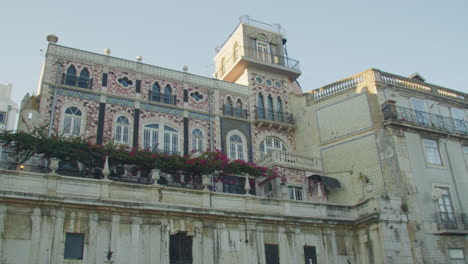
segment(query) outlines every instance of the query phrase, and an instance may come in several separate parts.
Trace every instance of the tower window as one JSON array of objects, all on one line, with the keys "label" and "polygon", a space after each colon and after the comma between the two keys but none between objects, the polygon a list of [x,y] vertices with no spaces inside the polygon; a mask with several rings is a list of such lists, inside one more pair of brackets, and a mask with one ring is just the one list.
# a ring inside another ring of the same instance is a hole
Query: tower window
[{"label": "tower window", "polygon": [[81,129],[82,113],[80,109],[76,107],[72,106],[67,108],[64,113],[63,127],[63,131],[62,131],[64,135],[73,136],[79,136],[81,133]]}]

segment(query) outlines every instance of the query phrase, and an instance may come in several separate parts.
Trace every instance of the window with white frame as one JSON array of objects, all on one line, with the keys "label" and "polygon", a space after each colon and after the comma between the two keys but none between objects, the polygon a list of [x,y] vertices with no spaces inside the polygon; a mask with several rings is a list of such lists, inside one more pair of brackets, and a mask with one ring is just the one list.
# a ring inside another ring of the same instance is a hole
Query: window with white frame
[{"label": "window with white frame", "polygon": [[450,264],[466,264],[463,249],[459,248],[461,249],[450,248],[452,249],[449,249]]},{"label": "window with white frame", "polygon": [[81,130],[82,112],[78,107],[72,106],[66,109],[64,113],[63,128],[62,133],[66,136],[78,136],[81,134]]},{"label": "window with white frame", "polygon": [[430,121],[429,114],[427,110],[426,101],[421,99],[415,98],[411,98],[411,102],[414,110],[415,112],[415,116],[416,120],[415,120],[418,124],[425,125],[429,125]]},{"label": "window with white frame", "polygon": [[436,190],[440,195],[437,202],[438,202],[439,219],[440,219],[442,225],[447,228],[456,228],[456,224],[455,215],[451,199],[450,200],[449,188],[435,187]]},{"label": "window with white frame", "polygon": [[130,143],[129,142],[129,131],[130,123],[128,118],[124,116],[118,116],[116,120],[115,127],[114,139],[115,143],[126,144]]},{"label": "window with white frame", "polygon": [[294,200],[303,200],[303,189],[302,187],[290,186],[288,187],[289,195],[289,199]]},{"label": "window with white frame", "polygon": [[166,125],[153,124],[149,124],[144,126],[143,135],[143,147],[153,152],[161,152],[166,154],[175,155],[179,155],[179,134],[177,130],[171,127]]},{"label": "window with white frame", "polygon": [[261,60],[262,61],[271,62],[270,48],[270,44],[266,41],[268,41],[266,37],[262,35],[259,35],[256,41],[256,45],[257,59]]},{"label": "window with white frame", "polygon": [[287,151],[286,145],[279,139],[274,137],[268,137],[260,144],[260,148],[261,156],[268,154],[270,151],[275,150]]},{"label": "window with white frame", "polygon": [[438,142],[436,140],[424,138],[423,141],[424,149],[426,157],[426,161],[430,164],[435,165],[442,165],[442,162],[440,154]]},{"label": "window with white frame", "polygon": [[272,182],[270,181],[268,181],[263,187],[264,196],[267,197],[271,197],[269,198],[273,197],[273,189]]},{"label": "window with white frame", "polygon": [[228,137],[228,148],[229,158],[232,160],[238,160],[236,159],[242,160],[246,160],[246,152],[245,154],[246,149],[244,141],[240,135],[238,134],[233,134]]},{"label": "window with white frame", "polygon": [[465,115],[464,110],[458,108],[452,107],[451,108],[451,112],[453,120],[454,129],[458,132],[460,132],[465,133],[467,130],[467,128],[465,120]]},{"label": "window with white frame", "polygon": [[200,129],[197,128],[192,130],[192,151],[201,152],[203,152],[203,133],[201,129]]}]

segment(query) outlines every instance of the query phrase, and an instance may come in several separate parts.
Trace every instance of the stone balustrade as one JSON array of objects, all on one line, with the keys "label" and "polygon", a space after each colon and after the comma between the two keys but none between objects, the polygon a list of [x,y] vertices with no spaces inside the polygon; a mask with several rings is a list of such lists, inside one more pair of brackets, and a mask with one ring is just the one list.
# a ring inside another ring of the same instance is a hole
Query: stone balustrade
[{"label": "stone balustrade", "polygon": [[258,165],[267,167],[276,166],[284,167],[288,168],[299,169],[309,171],[322,172],[322,164],[321,159],[304,154],[277,150],[271,150],[268,154],[264,155],[261,159],[257,161]]},{"label": "stone balustrade", "polygon": [[309,92],[313,94],[313,100],[319,100],[352,88],[356,88],[360,84],[379,82],[401,88],[444,97],[461,101],[468,100],[464,93],[414,79],[393,74],[374,69],[369,69],[369,70],[339,81],[330,84]]},{"label": "stone balustrade", "polygon": [[95,179],[70,177],[54,174],[36,173],[20,171],[2,170],[0,174],[0,199],[46,200],[50,201],[83,204],[99,204],[124,207],[129,206],[140,209],[157,210],[187,211],[214,214],[251,214],[251,217],[257,217],[273,216],[279,219],[283,217],[294,217],[314,219],[323,219],[319,221],[341,221],[345,224],[351,224],[379,213],[386,203],[392,202],[393,200],[384,201],[380,199],[369,199],[357,205],[340,205],[260,197],[256,196],[209,192],[201,190],[185,189],[156,185],[144,185]]}]

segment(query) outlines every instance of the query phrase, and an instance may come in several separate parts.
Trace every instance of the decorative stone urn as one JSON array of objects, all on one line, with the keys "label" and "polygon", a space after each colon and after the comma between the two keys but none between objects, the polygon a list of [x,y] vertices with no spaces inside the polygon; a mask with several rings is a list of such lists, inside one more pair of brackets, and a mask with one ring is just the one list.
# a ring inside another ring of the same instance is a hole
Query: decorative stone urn
[{"label": "decorative stone urn", "polygon": [[158,183],[157,183],[160,178],[160,172],[162,172],[158,169],[152,169],[151,172],[152,176],[152,180],[155,182],[152,184],[158,185]]},{"label": "decorative stone urn", "polygon": [[102,170],[105,179],[109,179],[108,178],[110,174],[109,164],[108,160],[108,156],[106,156],[105,162],[104,166],[103,171]]},{"label": "decorative stone urn", "polygon": [[60,159],[56,158],[50,158],[49,161],[49,169],[50,169],[52,174],[56,174],[56,172],[59,167],[59,165]]},{"label": "decorative stone urn", "polygon": [[249,175],[247,174],[245,174],[245,178],[246,178],[245,180],[244,189],[246,193],[246,195],[250,195],[249,193],[251,189],[249,178]]},{"label": "decorative stone urn", "polygon": [[204,187],[203,191],[209,191],[209,190],[208,186],[209,187],[211,183],[211,180],[209,176],[207,175],[202,175],[202,186]]}]

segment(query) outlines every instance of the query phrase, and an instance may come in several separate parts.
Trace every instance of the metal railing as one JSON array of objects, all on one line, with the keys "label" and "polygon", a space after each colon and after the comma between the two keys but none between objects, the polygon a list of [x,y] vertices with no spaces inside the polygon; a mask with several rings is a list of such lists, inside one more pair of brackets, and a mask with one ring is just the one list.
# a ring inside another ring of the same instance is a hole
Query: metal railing
[{"label": "metal railing", "polygon": [[269,52],[252,47],[240,46],[235,53],[230,56],[224,59],[224,64],[221,64],[216,74],[218,78],[222,77],[229,71],[231,67],[239,61],[239,59],[243,57],[260,62],[285,67],[291,69],[295,71],[300,71],[300,65],[298,60],[291,58],[280,53],[273,52]]},{"label": "metal railing", "polygon": [[273,121],[290,124],[294,124],[294,118],[292,113],[283,112],[281,111],[277,111],[272,109],[260,107],[257,107],[256,111],[256,115],[255,118],[259,120],[266,120]]},{"label": "metal railing", "polygon": [[149,93],[148,100],[158,102],[172,105],[176,105],[176,95],[169,94],[157,92],[149,91]]},{"label": "metal railing", "polygon": [[66,74],[62,74],[61,84],[63,84],[76,87],[87,89],[92,89],[93,80],[92,78],[82,77],[74,75]]},{"label": "metal railing", "polygon": [[463,120],[453,118],[416,110],[404,107],[396,106],[387,102],[383,106],[382,110],[384,115],[384,120],[395,120],[409,123],[424,127],[432,128],[454,133],[460,133],[464,135],[468,135],[468,123]]},{"label": "metal railing", "polygon": [[265,155],[257,161],[258,165],[266,167],[277,166],[306,170],[318,171],[322,171],[322,164],[321,159],[317,158],[307,155],[303,154],[284,151],[276,150],[271,150]]},{"label": "metal railing", "polygon": [[248,115],[248,113],[247,109],[246,109],[235,107],[228,105],[223,105],[223,115],[231,116],[239,118],[247,119]]},{"label": "metal railing", "polygon": [[466,214],[464,213],[460,214],[444,212],[438,212],[434,214],[435,219],[437,223],[438,229],[451,229],[464,230],[468,230],[468,218]]}]

